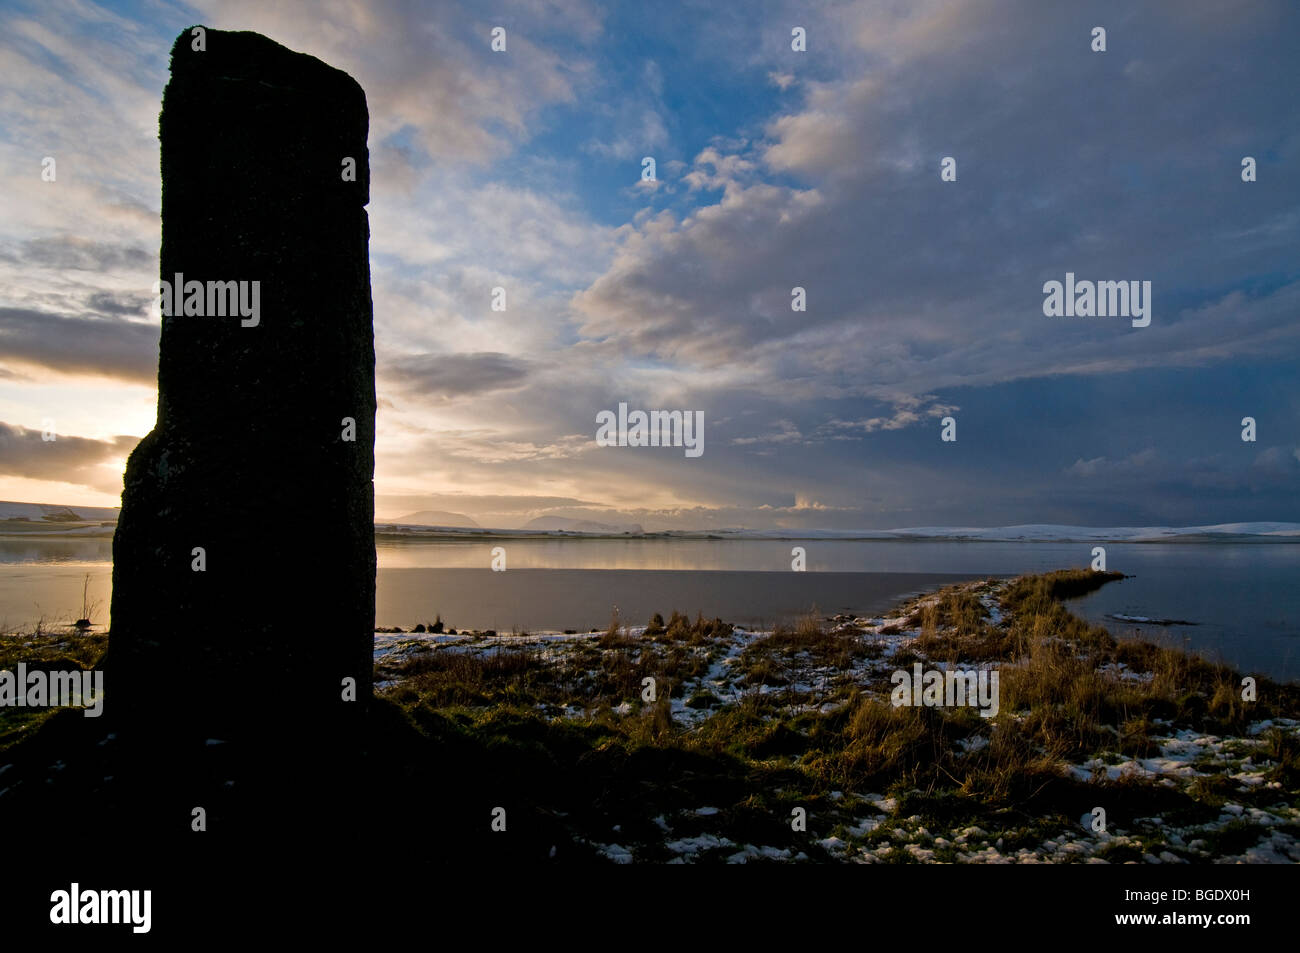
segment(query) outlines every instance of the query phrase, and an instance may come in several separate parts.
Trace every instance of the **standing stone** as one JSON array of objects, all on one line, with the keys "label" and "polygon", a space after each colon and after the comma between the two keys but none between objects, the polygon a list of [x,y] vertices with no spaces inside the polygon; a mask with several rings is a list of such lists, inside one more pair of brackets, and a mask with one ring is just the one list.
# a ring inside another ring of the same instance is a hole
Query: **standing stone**
[{"label": "standing stone", "polygon": [[[174,43],[160,120],[162,191],[161,280],[184,276],[175,311],[162,317],[157,423],[129,457],[114,548],[110,646],[105,668],[106,706],[161,729],[225,739],[286,733],[295,722],[320,735],[360,714],[370,699],[376,572],[373,526],[375,363],[368,255],[368,115],[364,91],[349,75],[254,33],[207,30],[202,45],[188,29]],[[241,282],[257,318],[219,314],[208,282]],[[355,679],[356,701],[343,700],[346,678]],[[345,440],[345,417],[355,422],[355,440]],[[196,549],[202,549],[205,569],[195,572]]]}]

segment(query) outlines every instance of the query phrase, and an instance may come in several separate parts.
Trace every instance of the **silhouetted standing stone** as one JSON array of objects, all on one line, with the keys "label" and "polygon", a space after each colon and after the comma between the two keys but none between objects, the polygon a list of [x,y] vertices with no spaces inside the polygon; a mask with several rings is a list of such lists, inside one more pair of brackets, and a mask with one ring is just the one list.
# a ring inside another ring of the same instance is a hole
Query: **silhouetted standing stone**
[{"label": "silhouetted standing stone", "polygon": [[[373,490],[375,398],[373,325],[368,260],[368,116],[364,92],[349,75],[254,33],[207,31],[201,51],[188,29],[175,42],[160,121],[162,188],[161,279],[203,282],[202,307],[216,311],[207,282],[243,282],[251,306],[253,281],[261,283],[256,318],[163,312],[157,423],[128,459],[114,553],[110,648],[106,665],[106,707],[174,723],[178,730],[227,738],[285,731],[292,716],[311,733],[326,733],[366,706],[371,692],[375,583]],[[355,701],[344,701],[344,679],[355,679]],[[354,440],[346,440],[345,417],[354,421]],[[201,548],[204,571],[194,569]]]}]

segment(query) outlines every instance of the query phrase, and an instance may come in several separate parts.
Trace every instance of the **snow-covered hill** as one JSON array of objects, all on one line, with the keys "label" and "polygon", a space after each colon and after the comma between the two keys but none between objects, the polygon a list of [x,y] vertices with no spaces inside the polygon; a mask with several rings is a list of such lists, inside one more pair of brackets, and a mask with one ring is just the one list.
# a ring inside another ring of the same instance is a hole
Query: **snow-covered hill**
[{"label": "snow-covered hill", "polygon": [[99,507],[79,506],[71,507],[59,505],[0,501],[0,520],[24,520],[41,523],[116,521],[119,511],[118,507]]},{"label": "snow-covered hill", "polygon": [[543,516],[531,520],[522,528],[526,530],[611,535],[641,535],[644,529],[638,524],[608,524],[594,521],[554,516]]},{"label": "snow-covered hill", "polygon": [[[1003,527],[924,526],[884,530],[816,529],[749,530],[736,528],[692,531],[674,530],[656,534],[671,538],[806,539],[1127,542],[1219,540],[1300,542],[1300,523],[1270,521],[1229,523],[1197,526],[1089,527],[1059,524],[1027,524]],[[396,532],[420,535],[431,529],[505,535],[644,535],[643,527],[637,523],[617,524],[557,516],[538,516],[519,529],[485,529],[470,516],[448,511],[424,510],[394,519],[377,519],[376,526],[401,527]],[[94,507],[0,501],[0,520],[19,520],[56,532],[68,524],[110,522],[118,519],[118,507]]]},{"label": "snow-covered hill", "polygon": [[1179,527],[1156,526],[1138,527],[1087,527],[1052,524],[1029,524],[996,528],[927,527],[898,529],[890,532],[901,537],[996,540],[1081,541],[1148,541],[1197,537],[1249,537],[1264,536],[1275,537],[1300,536],[1300,523],[1255,522]]},{"label": "snow-covered hill", "polygon": [[376,520],[377,523],[438,527],[461,528],[480,528],[480,524],[470,517],[462,514],[447,511],[423,510],[393,519]]},{"label": "snow-covered hill", "polygon": [[1300,540],[1300,523],[1276,522],[1243,522],[1235,523],[1178,527],[1157,526],[1137,527],[1088,527],[1057,524],[1028,524],[1004,527],[916,527],[887,530],[787,530],[726,532],[719,535],[750,538],[926,539],[1001,541],[1068,541],[1145,542],[1165,540],[1238,539]]}]

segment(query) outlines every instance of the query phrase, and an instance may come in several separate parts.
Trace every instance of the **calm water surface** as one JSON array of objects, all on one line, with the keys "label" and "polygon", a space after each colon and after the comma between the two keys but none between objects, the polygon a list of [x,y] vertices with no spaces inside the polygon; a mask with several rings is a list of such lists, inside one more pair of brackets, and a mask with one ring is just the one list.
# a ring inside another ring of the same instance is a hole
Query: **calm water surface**
[{"label": "calm water surface", "polygon": [[[527,539],[523,540],[378,541],[377,625],[409,627],[440,615],[449,626],[504,630],[604,628],[615,606],[624,620],[640,624],[654,612],[700,612],[750,626],[768,625],[809,611],[879,613],[907,596],[951,581],[1088,565],[1093,543],[904,541],[640,540]],[[1189,647],[1247,670],[1291,681],[1300,676],[1300,545],[1256,543],[1106,544],[1108,566],[1133,576],[1074,602],[1073,610],[1121,635],[1139,634]],[[0,627],[75,620],[80,614],[86,577],[94,622],[107,622],[111,580],[111,539],[0,538]],[[806,549],[807,572],[791,572],[791,548]],[[493,547],[506,550],[507,572],[491,572]],[[1116,615],[1195,624],[1157,624],[1116,620]]]}]

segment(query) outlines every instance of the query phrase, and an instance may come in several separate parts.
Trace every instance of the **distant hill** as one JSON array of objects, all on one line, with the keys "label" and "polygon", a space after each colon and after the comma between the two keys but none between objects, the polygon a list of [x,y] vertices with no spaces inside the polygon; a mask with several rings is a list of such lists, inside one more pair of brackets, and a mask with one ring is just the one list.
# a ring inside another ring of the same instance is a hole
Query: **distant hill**
[{"label": "distant hill", "polygon": [[1243,522],[1238,523],[1180,527],[1158,526],[1132,527],[1088,527],[1052,524],[1031,524],[992,528],[923,527],[891,530],[899,538],[935,538],[1012,541],[1121,541],[1142,542],[1205,539],[1283,539],[1300,535],[1300,524],[1283,522]]},{"label": "distant hill", "polygon": [[626,534],[635,535],[644,534],[640,524],[609,524],[592,521],[554,516],[542,516],[529,521],[522,529],[552,532],[569,532],[595,534],[618,535]]},{"label": "distant hill", "polygon": [[[763,529],[668,530],[661,535],[685,538],[698,537],[746,539],[822,539],[1032,541],[1146,542],[1167,541],[1300,541],[1300,522],[1243,522],[1202,526],[1090,527],[1050,524],[1033,524],[1003,527],[916,527],[887,530]],[[81,524],[116,523],[121,508],[0,501],[0,521],[13,521],[3,531],[8,534],[110,535],[111,528],[87,528]],[[541,516],[516,530],[494,529],[487,533],[566,533],[609,536],[645,534],[640,524],[615,524],[557,516]],[[394,519],[377,519],[375,524],[448,529],[483,530],[472,517],[450,511],[422,510]],[[409,532],[419,536],[422,531],[413,529]]]},{"label": "distant hill", "polygon": [[477,528],[481,527],[475,520],[465,515],[446,511],[426,510],[405,515],[394,520],[379,520],[375,522],[408,525],[447,527]]},{"label": "distant hill", "polygon": [[1001,527],[916,527],[885,530],[810,530],[805,529],[717,531],[719,535],[735,538],[773,538],[992,541],[1158,542],[1163,541],[1300,541],[1300,523],[1280,522],[1243,522],[1200,526],[1092,527],[1052,524],[1030,524]]},{"label": "distant hill", "polygon": [[0,501],[0,520],[24,520],[36,523],[94,522],[117,521],[120,507],[65,506],[49,504]]}]

